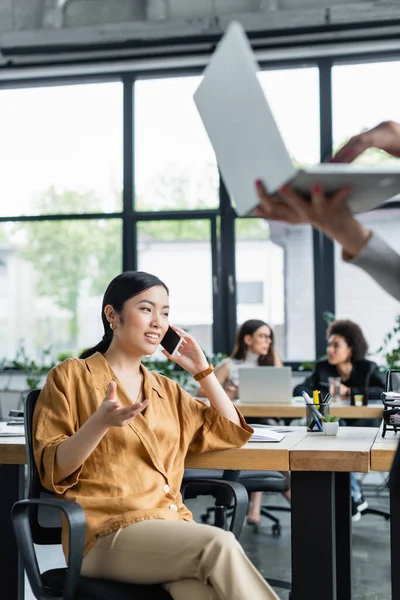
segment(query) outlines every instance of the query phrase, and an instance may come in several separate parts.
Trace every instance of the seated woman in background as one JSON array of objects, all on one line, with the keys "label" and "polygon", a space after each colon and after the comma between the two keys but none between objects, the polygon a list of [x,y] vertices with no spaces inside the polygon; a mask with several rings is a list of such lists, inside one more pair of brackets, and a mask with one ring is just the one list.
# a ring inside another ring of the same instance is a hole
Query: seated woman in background
[{"label": "seated woman in background", "polygon": [[[239,389],[239,367],[275,366],[279,368],[283,366],[282,360],[274,348],[274,338],[272,329],[263,320],[252,319],[244,322],[239,329],[236,336],[234,348],[231,356],[223,360],[215,369],[214,373],[228,396],[233,400],[238,399]],[[250,504],[247,522],[258,529],[260,521],[260,512],[262,497],[262,492],[253,492],[250,497]],[[290,490],[285,493],[286,498],[290,501]],[[201,389],[195,395],[201,396]]]},{"label": "seated woman in background", "polygon": [[243,366],[247,367],[270,366],[283,367],[283,362],[274,348],[274,338],[272,329],[263,320],[252,319],[244,322],[239,329],[236,336],[234,349],[231,356],[222,361],[215,369],[215,375],[225,390],[228,396],[233,400],[238,399],[239,373],[239,367]]},{"label": "seated woman in background", "polygon": [[350,399],[351,390],[355,393],[366,394],[368,398],[379,399],[385,386],[383,377],[375,363],[365,358],[368,350],[367,342],[360,327],[350,320],[335,320],[328,326],[326,335],[327,339],[327,358],[317,361],[313,373],[301,384],[296,386],[294,390],[294,396],[301,395],[302,390],[312,395],[313,390],[320,389],[323,395],[329,391],[329,377],[341,377],[340,395],[342,399]]},{"label": "seated woman in background", "polygon": [[[340,393],[342,400],[350,399],[351,393],[367,394],[367,398],[378,399],[385,388],[384,379],[375,362],[365,359],[368,349],[367,342],[360,327],[350,320],[335,320],[328,326],[326,335],[327,339],[327,358],[317,361],[313,373],[301,384],[296,386],[293,393],[295,396],[300,395],[302,391],[306,391],[312,397],[313,390],[321,390],[323,397],[329,390],[329,377],[341,377]],[[368,505],[364,499],[358,481],[353,473],[351,478],[352,498],[352,520],[358,520]],[[362,426],[379,426],[379,422],[375,423],[373,419],[347,419],[344,424]]]}]

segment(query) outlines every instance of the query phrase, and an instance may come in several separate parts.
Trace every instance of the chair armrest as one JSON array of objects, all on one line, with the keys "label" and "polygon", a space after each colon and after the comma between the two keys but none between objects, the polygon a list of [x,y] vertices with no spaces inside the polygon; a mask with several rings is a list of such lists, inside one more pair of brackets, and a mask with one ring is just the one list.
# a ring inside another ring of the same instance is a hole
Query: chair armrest
[{"label": "chair armrest", "polygon": [[183,497],[188,486],[195,485],[198,488],[203,486],[205,495],[210,488],[211,487],[219,487],[223,490],[231,492],[234,500],[233,512],[229,530],[234,533],[235,537],[239,539],[243,527],[248,505],[248,493],[243,485],[233,481],[227,481],[219,479],[193,479],[183,484],[181,489]]},{"label": "chair armrest", "polygon": [[35,596],[39,600],[54,600],[54,596],[47,593],[43,585],[34,547],[30,526],[29,515],[32,506],[37,505],[52,507],[61,510],[67,520],[69,527],[69,540],[68,567],[64,587],[63,600],[72,600],[76,597],[81,569],[86,528],[86,521],[84,512],[80,505],[71,501],[55,498],[38,498],[36,499],[27,499],[16,502],[12,508],[11,515],[13,526],[22,563]]}]

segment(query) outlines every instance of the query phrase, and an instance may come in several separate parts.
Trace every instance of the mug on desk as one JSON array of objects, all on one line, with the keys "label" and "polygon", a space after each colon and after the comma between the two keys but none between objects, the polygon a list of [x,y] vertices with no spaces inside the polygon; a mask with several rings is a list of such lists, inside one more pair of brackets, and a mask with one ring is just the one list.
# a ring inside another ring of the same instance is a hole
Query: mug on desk
[{"label": "mug on desk", "polygon": [[353,405],[359,407],[363,406],[363,405],[368,403],[368,398],[367,389],[365,388],[351,388],[350,393],[351,401],[351,405]]}]

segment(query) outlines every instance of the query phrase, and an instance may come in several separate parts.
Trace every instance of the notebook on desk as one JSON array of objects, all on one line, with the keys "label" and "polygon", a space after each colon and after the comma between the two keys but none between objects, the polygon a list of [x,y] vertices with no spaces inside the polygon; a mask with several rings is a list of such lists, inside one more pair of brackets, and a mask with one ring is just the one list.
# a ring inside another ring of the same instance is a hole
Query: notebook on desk
[{"label": "notebook on desk", "polygon": [[291,367],[276,367],[260,366],[251,368],[245,367],[239,367],[239,396],[241,404],[286,404],[291,402],[292,396]]},{"label": "notebook on desk", "polygon": [[11,425],[8,424],[8,422],[2,422],[4,423],[0,423],[0,437],[12,437],[25,436],[25,429],[23,424]]},{"label": "notebook on desk", "polygon": [[253,427],[254,432],[249,442],[280,442],[285,436],[284,434],[274,430],[266,428],[258,427]]}]

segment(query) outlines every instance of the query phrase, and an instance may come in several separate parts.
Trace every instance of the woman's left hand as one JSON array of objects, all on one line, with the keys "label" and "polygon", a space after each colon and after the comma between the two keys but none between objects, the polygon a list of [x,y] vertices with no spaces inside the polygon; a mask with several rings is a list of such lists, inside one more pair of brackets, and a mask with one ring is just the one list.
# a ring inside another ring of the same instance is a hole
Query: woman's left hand
[{"label": "woman's left hand", "polygon": [[182,342],[176,355],[172,356],[166,350],[162,350],[162,353],[170,360],[174,362],[191,374],[195,375],[208,368],[209,364],[201,348],[194,338],[182,329],[175,326],[171,326],[178,334],[182,338]]},{"label": "woman's left hand", "polygon": [[340,386],[340,394],[342,398],[348,398],[350,395],[350,388],[341,383]]}]

